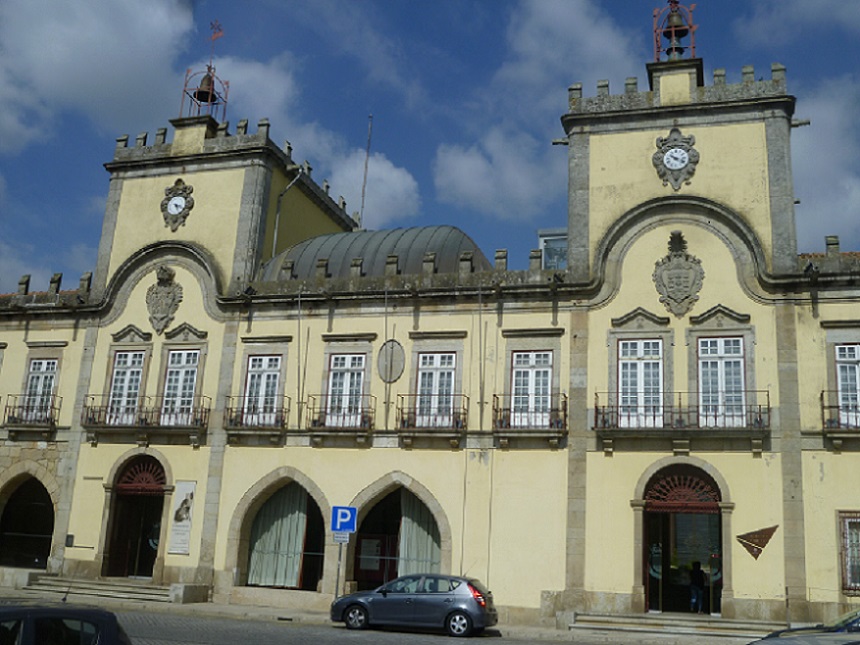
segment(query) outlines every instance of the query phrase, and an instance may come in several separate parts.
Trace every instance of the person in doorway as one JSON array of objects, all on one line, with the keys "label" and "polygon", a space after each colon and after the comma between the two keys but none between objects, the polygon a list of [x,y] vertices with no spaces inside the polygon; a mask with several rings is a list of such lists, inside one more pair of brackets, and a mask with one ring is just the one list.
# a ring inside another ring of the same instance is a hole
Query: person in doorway
[{"label": "person in doorway", "polygon": [[692,569],[690,575],[690,602],[691,612],[702,613],[705,582],[705,574],[701,567],[701,563],[695,560],[692,564]]}]

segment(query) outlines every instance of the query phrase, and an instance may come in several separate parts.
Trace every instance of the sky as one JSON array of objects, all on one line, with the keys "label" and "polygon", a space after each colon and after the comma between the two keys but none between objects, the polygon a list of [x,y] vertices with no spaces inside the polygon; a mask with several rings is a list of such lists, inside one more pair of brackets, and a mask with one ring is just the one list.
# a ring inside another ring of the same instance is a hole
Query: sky
[{"label": "sky", "polygon": [[[567,106],[567,87],[581,81],[586,97],[595,95],[598,80],[609,79],[611,93],[623,93],[625,77],[638,76],[640,89],[647,88],[646,64],[653,59],[652,15],[666,0],[127,0],[0,0],[0,293],[14,292],[22,275],[31,274],[31,291],[47,290],[51,274],[63,273],[62,289],[75,289],[82,274],[94,268],[110,179],[102,164],[111,161],[117,137],[147,132],[151,144],[157,131],[179,115],[186,69],[203,69],[213,53],[217,76],[230,82],[227,116],[232,133],[238,120],[248,119],[253,132],[259,119],[268,118],[275,143],[291,142],[294,160],[310,162],[316,182],[330,181],[332,197],[345,196],[349,213],[360,211],[370,115],[373,124],[362,226],[367,229],[454,224],[471,236],[491,261],[496,249],[508,249],[509,268],[525,269],[539,229],[567,225],[567,149],[550,143],[564,134],[559,121]],[[839,235],[842,250],[860,250],[860,104],[860,0],[698,0],[695,11],[697,56],[703,58],[708,85],[716,68],[726,68],[727,82],[740,82],[742,65],[754,65],[756,77],[770,78],[771,62],[786,64],[789,92],[798,98],[795,119],[811,119],[811,125],[791,131],[799,252],[824,251],[824,235]],[[218,20],[225,35],[212,42],[211,22]]]}]

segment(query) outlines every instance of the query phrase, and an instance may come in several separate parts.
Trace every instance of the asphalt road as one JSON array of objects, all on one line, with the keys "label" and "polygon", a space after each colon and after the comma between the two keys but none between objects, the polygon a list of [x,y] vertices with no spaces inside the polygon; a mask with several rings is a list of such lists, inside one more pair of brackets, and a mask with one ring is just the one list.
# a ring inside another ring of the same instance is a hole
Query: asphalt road
[{"label": "asphalt road", "polygon": [[720,645],[733,645],[742,641],[731,638],[704,639],[694,636],[670,635],[645,637],[624,632],[601,632],[583,633],[536,631],[534,636],[510,638],[504,635],[501,630],[489,629],[479,636],[464,640],[453,639],[442,633],[428,633],[381,630],[350,631],[339,625],[324,625],[294,622],[185,615],[159,612],[141,612],[117,611],[119,618],[135,645],[304,645],[336,645],[347,643],[354,645],[452,645],[460,641],[472,645],[498,643],[508,645],[530,645],[536,642],[573,642],[585,645],[621,645],[659,642],[664,645],[716,643]]}]

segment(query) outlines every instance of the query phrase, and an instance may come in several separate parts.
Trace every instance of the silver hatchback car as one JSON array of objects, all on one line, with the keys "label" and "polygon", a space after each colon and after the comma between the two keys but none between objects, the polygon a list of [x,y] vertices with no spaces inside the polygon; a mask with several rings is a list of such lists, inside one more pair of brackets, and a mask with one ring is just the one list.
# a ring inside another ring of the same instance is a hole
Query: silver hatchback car
[{"label": "silver hatchback car", "polygon": [[399,577],[374,590],[358,592],[337,598],[332,604],[330,613],[332,621],[344,623],[348,629],[361,629],[371,626],[392,626],[437,629],[444,629],[452,636],[463,637],[478,633],[498,622],[498,616],[493,601],[492,593],[478,580],[474,578],[434,574],[412,574]]}]

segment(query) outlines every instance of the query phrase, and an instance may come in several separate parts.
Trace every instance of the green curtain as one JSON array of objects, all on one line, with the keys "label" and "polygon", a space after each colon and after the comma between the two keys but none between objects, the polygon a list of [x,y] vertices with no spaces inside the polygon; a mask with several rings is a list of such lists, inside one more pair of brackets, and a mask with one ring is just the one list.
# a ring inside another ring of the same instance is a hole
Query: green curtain
[{"label": "green curtain", "polygon": [[439,573],[441,566],[441,552],[439,531],[435,520],[426,505],[407,489],[401,488],[401,520],[399,536],[398,575],[403,575],[417,573]]},{"label": "green curtain", "polygon": [[283,587],[295,587],[299,585],[307,521],[307,493],[299,484],[292,483],[277,491],[259,510],[252,525],[248,571],[248,585]]}]

